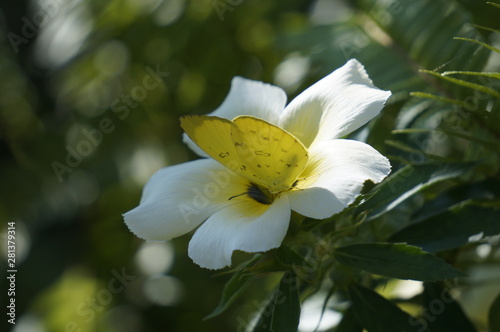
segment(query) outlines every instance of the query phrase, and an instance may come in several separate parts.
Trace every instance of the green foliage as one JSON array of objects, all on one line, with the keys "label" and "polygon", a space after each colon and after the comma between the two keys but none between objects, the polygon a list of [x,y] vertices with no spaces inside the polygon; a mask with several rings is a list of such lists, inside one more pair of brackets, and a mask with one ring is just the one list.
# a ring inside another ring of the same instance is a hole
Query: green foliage
[{"label": "green foliage", "polygon": [[260,257],[256,256],[254,259],[244,263],[239,266],[236,273],[234,273],[225,286],[222,295],[219,305],[215,308],[213,312],[204,318],[207,319],[212,318],[219,315],[225,311],[235,300],[250,284],[254,277],[254,275],[245,270],[245,267],[250,265],[256,261]]},{"label": "green foliage", "polygon": [[368,200],[364,204],[360,205],[359,209],[369,211],[368,218],[374,219],[391,210],[399,204],[419,192],[439,182],[457,178],[471,170],[476,166],[475,163],[448,163],[442,162],[425,165],[417,165],[419,166],[408,165],[400,169],[389,177],[382,183],[374,189],[375,195]]},{"label": "green foliage", "polygon": [[295,331],[298,329],[300,313],[299,288],[297,281],[297,277],[294,272],[289,271],[284,274],[277,289],[273,291],[268,303],[260,314],[259,318],[252,332],[280,332]]},{"label": "green foliage", "polygon": [[354,284],[348,290],[349,297],[352,302],[352,306],[355,316],[362,326],[369,331],[380,332],[415,331],[419,331],[413,323],[413,318],[394,304],[373,291],[360,285]]},{"label": "green foliage", "polygon": [[500,331],[500,293],[499,293],[492,304],[489,311],[488,316],[488,320],[490,331],[491,332],[496,332]]},{"label": "green foliage", "polygon": [[463,274],[433,255],[425,252],[419,248],[401,243],[392,244],[384,243],[357,243],[340,247],[334,250],[335,259],[342,264],[367,271],[376,274],[392,278],[420,280],[425,281],[433,281],[440,280],[462,276]]},{"label": "green foliage", "polygon": [[436,283],[425,283],[425,285],[422,304],[430,317],[424,325],[426,327],[431,331],[445,331],[450,330],[460,332],[473,332],[477,330],[466,316],[460,306],[447,289]]},{"label": "green foliage", "polygon": [[458,206],[454,206],[444,211],[406,227],[392,235],[389,239],[389,241],[399,242],[403,241],[415,246],[420,247],[429,252],[436,252],[458,248],[472,242],[480,241],[484,237],[500,234],[500,220],[498,217],[500,212],[499,208],[492,208],[475,206],[472,202],[466,202]]},{"label": "green foliage", "polygon": [[[8,38],[2,40],[0,56],[0,100],[2,175],[1,220],[17,220],[27,248],[23,257],[19,248],[18,316],[39,317],[39,324],[52,331],[66,331],[69,322],[78,322],[81,331],[219,331],[252,326],[254,331],[296,331],[306,310],[300,305],[317,297],[321,298],[323,318],[331,311],[343,316],[339,323],[325,328],[336,332],[386,331],[499,331],[500,302],[498,274],[481,279],[484,266],[498,270],[500,246],[500,69],[498,51],[500,3],[462,0],[352,0],[333,2],[335,10],[324,15],[307,1],[146,1],[80,1],[76,31],[56,26],[54,31],[90,32],[80,44],[74,35],[58,40],[61,45],[80,45],[63,51],[43,35],[13,47]],[[160,273],[162,278],[176,278],[171,292],[182,294],[183,299],[164,305],[165,295],[146,293],[148,282],[156,279],[139,268],[140,242],[124,226],[120,215],[138,204],[143,183],[158,168],[190,160],[190,153],[182,143],[178,116],[211,112],[223,100],[233,76],[239,75],[272,83],[280,64],[290,57],[299,57],[307,62],[307,72],[286,88],[290,97],[354,57],[362,62],[376,86],[393,92],[381,115],[350,137],[368,142],[391,160],[393,173],[376,187],[367,182],[361,196],[344,211],[323,221],[294,218],[282,247],[253,257],[241,252],[235,256],[238,268],[216,276],[193,265],[186,255],[188,236],[171,241],[176,263]],[[133,285],[114,295],[89,321],[76,310],[107,289],[114,272],[124,267],[137,278]],[[65,165],[70,153],[89,131],[98,130],[106,118],[114,126],[90,152],[58,176],[52,165],[56,161]],[[3,34],[23,32],[24,17],[34,17],[27,3],[5,6],[6,23],[0,27]],[[133,107],[122,99],[143,83],[144,76],[156,69],[163,73],[158,85]],[[424,287],[407,297],[389,292],[404,279],[424,280]],[[74,50],[74,57],[62,57]]]},{"label": "green foliage", "polygon": [[339,323],[335,330],[335,332],[361,332],[363,331],[363,327],[361,326],[357,320],[353,309],[351,305],[344,313],[342,319]]}]

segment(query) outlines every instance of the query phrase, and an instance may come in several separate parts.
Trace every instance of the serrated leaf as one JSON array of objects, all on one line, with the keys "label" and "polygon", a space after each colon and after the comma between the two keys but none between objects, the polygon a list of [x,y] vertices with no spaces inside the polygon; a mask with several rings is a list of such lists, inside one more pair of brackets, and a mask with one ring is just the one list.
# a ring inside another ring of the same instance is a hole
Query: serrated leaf
[{"label": "serrated leaf", "polygon": [[403,311],[396,305],[375,292],[369,289],[359,285],[352,285],[349,289],[348,293],[351,300],[354,313],[357,319],[365,329],[371,332],[399,332],[404,331],[408,332],[417,331],[422,332],[427,330],[415,327],[415,318]]},{"label": "serrated leaf", "polygon": [[446,289],[435,283],[424,283],[423,301],[424,314],[422,318],[426,318],[427,327],[432,331],[473,332],[477,331],[464,313],[460,306]]},{"label": "serrated leaf", "polygon": [[376,194],[364,204],[360,205],[359,209],[366,210],[370,210],[367,220],[374,219],[396,207],[399,204],[418,192],[427,188],[436,183],[450,179],[457,178],[471,170],[478,164],[476,163],[440,163],[438,164],[431,164],[415,166],[407,165],[392,175],[379,185],[374,188]]},{"label": "serrated leaf", "polygon": [[334,252],[335,258],[342,264],[383,276],[401,279],[407,279],[427,281],[434,281],[463,276],[462,273],[439,258],[432,254],[425,252],[421,248],[401,243],[363,243],[359,244],[351,244],[337,248]]},{"label": "serrated leaf", "polygon": [[490,330],[490,332],[500,332],[500,293],[499,293],[489,309],[488,318],[488,322]]},{"label": "serrated leaf", "polygon": [[249,285],[255,276],[244,269],[249,266],[256,262],[260,257],[257,256],[239,266],[239,270],[234,274],[226,284],[223,291],[221,299],[218,305],[211,314],[207,315],[204,319],[209,319],[217,316],[224,312],[234,301]]},{"label": "serrated leaf", "polygon": [[480,237],[500,234],[500,213],[499,209],[481,207],[468,204],[463,204],[451,208],[444,212],[433,216],[423,221],[404,228],[391,236],[387,241],[396,242],[405,242],[412,245],[420,247],[424,250],[431,252],[437,252],[457,248],[468,243],[470,238],[474,236],[480,235]]}]

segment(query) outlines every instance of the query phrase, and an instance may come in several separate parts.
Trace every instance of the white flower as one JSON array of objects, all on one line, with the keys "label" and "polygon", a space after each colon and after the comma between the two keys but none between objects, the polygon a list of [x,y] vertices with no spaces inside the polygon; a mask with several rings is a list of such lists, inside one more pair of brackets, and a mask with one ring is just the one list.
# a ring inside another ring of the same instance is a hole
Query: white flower
[{"label": "white flower", "polygon": [[390,163],[385,157],[365,143],[341,138],[359,128],[378,114],[391,93],[379,89],[374,86],[360,63],[353,58],[343,66],[310,87],[294,99],[285,108],[286,96],[282,88],[238,77],[232,80],[230,92],[220,107],[210,115],[231,120],[242,115],[257,117],[286,130],[286,134],[301,141],[308,155],[307,161],[293,185],[279,192],[268,191],[262,184],[258,185],[210,157],[187,136],[183,139],[197,154],[206,158],[164,168],[158,171],[147,183],[139,206],[124,214],[125,222],[134,234],[148,240],[169,240],[189,232],[197,228],[189,244],[189,255],[196,264],[206,268],[219,269],[231,264],[232,251],[259,252],[279,247],[288,230],[291,209],[309,218],[322,219],[327,218],[347,207],[359,194],[366,179],[378,184],[390,173]]}]

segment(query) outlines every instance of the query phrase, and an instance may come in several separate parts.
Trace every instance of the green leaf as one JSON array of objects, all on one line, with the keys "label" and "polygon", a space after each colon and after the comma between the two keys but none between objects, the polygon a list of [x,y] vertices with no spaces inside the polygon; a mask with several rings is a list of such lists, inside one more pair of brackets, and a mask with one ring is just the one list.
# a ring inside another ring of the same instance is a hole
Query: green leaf
[{"label": "green leaf", "polygon": [[406,242],[409,244],[420,247],[425,251],[436,252],[457,248],[468,243],[471,236],[479,234],[483,236],[488,236],[500,234],[500,212],[498,209],[475,206],[471,204],[462,204],[451,208],[444,212],[433,216],[423,221],[404,228],[391,236],[387,241],[394,242]]},{"label": "green leaf", "polygon": [[491,140],[487,140],[474,136],[460,132],[444,129],[436,129],[414,128],[408,128],[406,129],[397,129],[390,132],[393,134],[404,134],[427,133],[443,133],[447,135],[460,138],[480,144],[487,148],[497,150],[499,149],[497,142]]},{"label": "green leaf", "polygon": [[443,76],[454,75],[465,75],[483,77],[487,77],[491,78],[500,79],[500,73],[494,72],[479,72],[461,71],[446,71],[442,73]]},{"label": "green leaf", "polygon": [[259,318],[254,328],[253,327],[253,332],[272,332],[271,326],[272,326],[273,311],[275,298],[275,294],[273,292],[270,299],[265,306],[261,312],[259,316]]},{"label": "green leaf", "polygon": [[456,37],[453,39],[466,41],[470,42],[475,43],[484,47],[488,49],[497,53],[500,53],[500,49],[499,49],[488,44],[480,41],[478,40],[467,38],[460,37]]},{"label": "green leaf", "polygon": [[268,302],[261,313],[255,327],[254,326],[253,332],[292,332],[298,330],[300,315],[300,308],[299,293],[296,274],[292,271],[287,271],[283,276],[277,289],[274,290],[269,301]]},{"label": "green leaf", "polygon": [[297,331],[300,318],[300,309],[299,292],[296,274],[292,271],[288,271],[282,278],[275,299],[275,304],[272,317],[271,328],[273,332],[286,332]]},{"label": "green leaf", "polygon": [[334,331],[337,332],[362,332],[363,328],[358,321],[354,313],[352,306],[347,309],[342,318],[342,319],[335,329]]},{"label": "green leaf", "polygon": [[500,293],[499,293],[489,309],[488,319],[489,329],[490,327],[490,332],[500,332]]},{"label": "green leaf", "polygon": [[409,279],[427,281],[434,281],[463,276],[463,274],[439,258],[432,254],[425,252],[420,248],[401,243],[392,244],[390,243],[363,243],[359,244],[351,244],[337,248],[334,252],[335,258],[342,264],[383,276],[402,279]]},{"label": "green leaf", "polygon": [[495,3],[491,2],[487,2],[487,4],[494,6],[500,9],[500,4]]},{"label": "green leaf", "polygon": [[445,162],[449,162],[452,160],[449,158],[443,157],[426,152],[419,148],[415,148],[403,142],[399,141],[391,140],[387,140],[385,145],[391,146],[402,151],[410,153],[410,155],[415,155],[424,156],[427,158],[432,160]]},{"label": "green leaf", "polygon": [[499,34],[500,34],[500,30],[495,29],[490,27],[483,26],[475,24],[473,24],[471,25],[475,27],[475,28],[487,31],[493,32]]},{"label": "green leaf", "polygon": [[423,301],[424,314],[420,322],[426,325],[430,331],[442,331],[465,332],[475,332],[476,330],[471,322],[465,315],[461,307],[447,290],[438,284],[434,283],[424,283]]},{"label": "green leaf", "polygon": [[[285,42],[288,51],[301,50],[320,70],[317,78],[328,73],[329,69],[338,67],[351,58],[356,58],[362,62],[378,87],[393,91],[391,102],[409,97],[407,92],[426,89],[431,85],[414,72],[419,68],[436,68],[446,64],[446,69],[479,71],[483,69],[490,51],[482,48],[478,49],[477,45],[453,40],[455,36],[472,38],[481,40],[481,36],[476,29],[464,29],[470,21],[471,13],[454,1],[440,0],[422,0],[418,1],[404,0],[389,2],[374,0],[357,0],[352,2],[357,7],[349,20],[329,25],[318,26],[305,30],[301,33],[294,32],[290,34]],[[325,40],[329,41],[327,46]]]},{"label": "green leaf", "polygon": [[478,163],[443,163],[436,164],[431,164],[415,166],[408,165],[400,169],[379,185],[372,190],[377,192],[373,197],[358,208],[361,210],[370,210],[367,220],[374,219],[391,210],[399,204],[413,195],[439,182],[459,177],[469,171],[475,168]]},{"label": "green leaf", "polygon": [[234,274],[226,284],[223,291],[221,300],[218,305],[213,312],[204,318],[206,320],[217,316],[224,312],[234,301],[249,285],[253,279],[254,275],[246,271],[245,267],[249,266],[259,259],[261,257],[257,256],[239,266],[239,270]]},{"label": "green leaf", "polygon": [[304,257],[303,257],[299,254],[287,246],[283,244],[283,245],[274,251],[274,256],[277,260],[279,262],[285,266],[301,266],[305,264]]},{"label": "green leaf", "polygon": [[410,95],[414,97],[430,99],[446,103],[448,103],[465,107],[466,105],[465,101],[455,99],[447,98],[429,93],[421,92],[411,92]]},{"label": "green leaf", "polygon": [[465,87],[469,88],[486,93],[496,98],[500,98],[500,93],[486,86],[458,79],[451,77],[446,76],[440,73],[428,70],[421,70],[419,71],[452,83]]},{"label": "green leaf", "polygon": [[421,332],[426,330],[417,329],[414,323],[416,319],[403,311],[396,305],[375,292],[369,289],[359,285],[352,285],[349,289],[349,296],[351,300],[354,313],[358,320],[365,329],[371,332],[386,332],[417,331]]}]

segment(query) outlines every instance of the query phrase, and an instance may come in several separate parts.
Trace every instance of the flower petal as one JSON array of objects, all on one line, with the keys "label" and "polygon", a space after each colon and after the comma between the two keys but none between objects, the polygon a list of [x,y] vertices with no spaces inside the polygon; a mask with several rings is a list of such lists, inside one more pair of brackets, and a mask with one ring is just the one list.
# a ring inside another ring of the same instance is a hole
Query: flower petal
[{"label": "flower petal", "polygon": [[291,213],[289,201],[286,196],[280,196],[270,206],[258,203],[249,198],[245,197],[231,205],[219,211],[212,216],[196,231],[189,244],[189,255],[195,263],[205,268],[214,269],[220,269],[231,264],[231,255],[234,250],[240,250],[248,252],[260,252],[279,247],[287,231]]},{"label": "flower petal", "polygon": [[[221,105],[213,112],[207,115],[221,117],[231,120],[237,116],[248,115],[260,118],[273,124],[278,124],[280,115],[286,104],[287,97],[285,92],[279,87],[272,85],[239,77],[234,77],[231,83],[231,87],[227,96]],[[194,152],[203,157],[208,156],[184,133],[183,140]]]},{"label": "flower petal", "polygon": [[149,240],[168,240],[186,233],[192,230],[214,213],[228,204],[228,198],[246,191],[247,181],[212,159],[202,159],[161,169],[152,176],[144,188],[140,204],[134,209],[124,214],[125,222],[132,232],[142,238]]},{"label": "flower petal", "polygon": [[319,142],[310,149],[310,159],[308,165],[301,176],[307,178],[296,187],[300,189],[288,193],[292,209],[297,212],[308,217],[319,219],[327,218],[341,211],[354,201],[359,194],[366,180],[370,180],[375,183],[382,181],[390,172],[391,167],[389,161],[377,151],[367,144],[352,140],[337,139],[335,140]]},{"label": "flower petal", "polygon": [[375,87],[369,78],[363,66],[356,59],[351,59],[345,65],[319,81],[307,89],[290,102],[286,108],[280,120],[280,126],[298,137],[307,148],[314,142],[343,137],[357,129],[379,114],[391,92],[381,90]]}]

